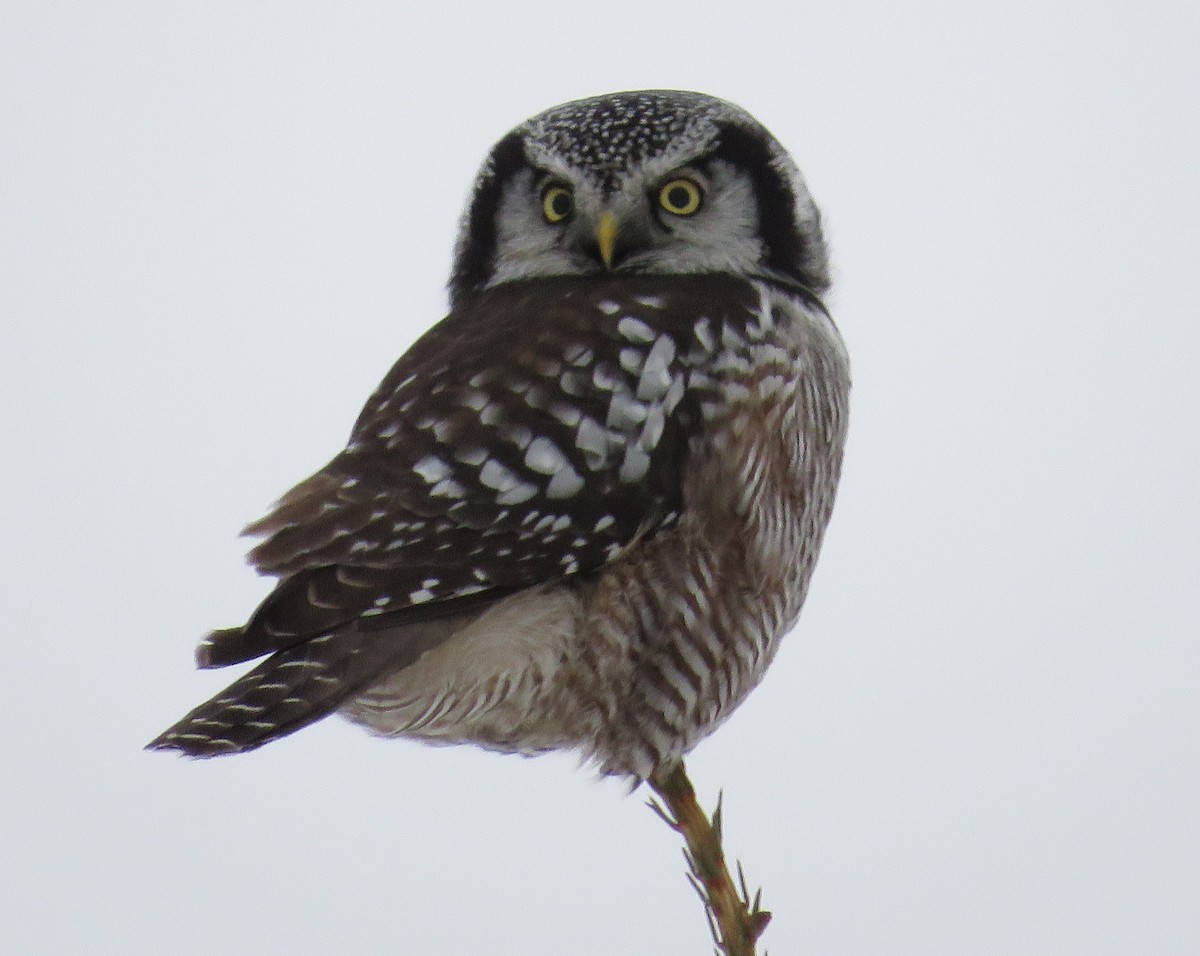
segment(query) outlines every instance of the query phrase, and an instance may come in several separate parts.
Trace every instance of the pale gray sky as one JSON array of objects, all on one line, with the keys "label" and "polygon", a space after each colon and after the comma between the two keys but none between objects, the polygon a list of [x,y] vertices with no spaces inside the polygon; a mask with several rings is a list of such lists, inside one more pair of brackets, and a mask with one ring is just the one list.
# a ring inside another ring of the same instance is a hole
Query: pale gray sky
[{"label": "pale gray sky", "polygon": [[707,953],[707,936],[672,834],[618,784],[596,783],[564,756],[529,760],[375,740],[336,718],[248,756],[196,764],[139,748],[233,675],[192,671],[191,647],[207,628],[238,623],[267,588],[244,565],[237,529],[341,447],[359,406],[405,346],[440,316],[457,215],[479,161],[510,126],[553,103],[615,89],[668,86],[703,90],[745,105],[792,150],[826,216],[838,279],[831,303],[855,361],[851,440],[841,497],[806,612],[759,691],[690,761],[706,804],[725,787],[728,843],[777,915],[763,941],[776,954],[1190,954],[1200,951],[1200,507],[1199,6],[1175,3],[647,3],[525,4],[0,2],[0,6],[0,255],[4,694],[0,698],[0,952],[24,954]]}]

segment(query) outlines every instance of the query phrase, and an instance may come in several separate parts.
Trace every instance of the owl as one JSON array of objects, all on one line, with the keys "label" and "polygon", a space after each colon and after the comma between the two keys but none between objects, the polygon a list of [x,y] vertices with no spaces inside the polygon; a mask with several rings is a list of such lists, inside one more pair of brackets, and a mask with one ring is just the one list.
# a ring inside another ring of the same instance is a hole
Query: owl
[{"label": "owl", "polygon": [[260,539],[248,560],[278,583],[242,627],[213,631],[196,650],[200,668],[262,661],[148,745],[203,757],[251,750],[337,711],[379,735],[521,753],[572,750],[600,773],[641,781],[672,765],[724,721],[758,683],[801,610],[835,498],[847,425],[849,369],[843,342],[821,299],[830,282],[818,210],[788,153],[757,120],[729,102],[692,92],[642,91],[605,95],[556,106],[521,124],[495,145],[478,174],[461,226],[449,286],[449,313],[401,357],[365,405],[342,452],[282,497],[247,533]]}]

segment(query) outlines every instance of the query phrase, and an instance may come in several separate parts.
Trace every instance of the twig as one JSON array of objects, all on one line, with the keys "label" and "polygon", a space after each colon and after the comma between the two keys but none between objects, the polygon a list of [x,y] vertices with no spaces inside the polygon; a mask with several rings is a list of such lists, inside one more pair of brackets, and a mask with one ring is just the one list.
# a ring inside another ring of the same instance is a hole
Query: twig
[{"label": "twig", "polygon": [[711,821],[697,802],[695,791],[681,761],[671,769],[653,774],[648,783],[664,804],[651,800],[649,805],[666,823],[683,836],[686,844],[684,855],[689,867],[689,880],[702,900],[718,952],[724,956],[754,956],[756,942],[771,919],[771,914],[760,907],[761,890],[751,899],[740,863],[738,869],[740,892],[729,873],[721,843],[722,810],[720,798]]}]

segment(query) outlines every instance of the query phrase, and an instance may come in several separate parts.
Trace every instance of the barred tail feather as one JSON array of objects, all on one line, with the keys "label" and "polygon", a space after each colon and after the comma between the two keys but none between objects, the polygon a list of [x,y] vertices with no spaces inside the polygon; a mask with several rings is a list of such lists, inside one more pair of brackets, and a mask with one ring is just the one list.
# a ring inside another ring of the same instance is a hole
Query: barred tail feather
[{"label": "barred tail feather", "polygon": [[151,750],[177,750],[192,757],[209,757],[252,750],[327,716],[355,693],[416,661],[425,651],[447,639],[461,624],[461,619],[451,618],[377,631],[361,631],[353,626],[321,635],[275,653],[210,700],[196,708],[146,746]]}]

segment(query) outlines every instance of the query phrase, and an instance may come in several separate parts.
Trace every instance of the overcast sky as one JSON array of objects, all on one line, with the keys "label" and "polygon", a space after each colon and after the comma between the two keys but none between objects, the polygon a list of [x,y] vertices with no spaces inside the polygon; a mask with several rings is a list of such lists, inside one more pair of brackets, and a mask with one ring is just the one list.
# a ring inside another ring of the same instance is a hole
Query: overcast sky
[{"label": "overcast sky", "polygon": [[192,671],[192,645],[209,627],[239,624],[268,586],[244,566],[238,528],[341,448],[359,406],[407,344],[440,317],[457,218],[476,168],[494,141],[529,114],[577,96],[642,87],[696,88],[743,104],[792,150],[825,214],[836,271],[831,304],[855,362],[851,434],[841,495],[806,610],[758,692],[689,761],[706,805],[725,789],[727,842],[776,915],[763,941],[773,954],[1193,954],[1200,951],[1200,383],[1200,78],[1200,5],[1180,2],[961,4],[685,2],[523,3],[0,2],[0,502],[4,548],[0,650],[0,952],[19,954],[702,954],[709,948],[699,905],[685,882],[676,837],[618,783],[597,783],[568,756],[526,759],[376,740],[336,717],[250,755],[197,763],[139,748],[235,675]]}]

